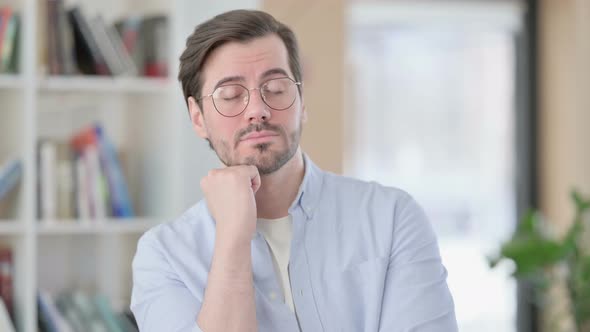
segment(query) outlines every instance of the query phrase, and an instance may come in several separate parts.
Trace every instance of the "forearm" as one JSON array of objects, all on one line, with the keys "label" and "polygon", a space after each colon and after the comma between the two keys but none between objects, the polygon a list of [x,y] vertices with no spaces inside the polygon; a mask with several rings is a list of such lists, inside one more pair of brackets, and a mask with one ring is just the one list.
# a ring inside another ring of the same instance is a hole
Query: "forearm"
[{"label": "forearm", "polygon": [[237,241],[217,238],[203,303],[197,319],[198,325],[204,332],[227,331],[257,331],[257,326],[254,293],[251,254],[251,243],[247,241]]}]

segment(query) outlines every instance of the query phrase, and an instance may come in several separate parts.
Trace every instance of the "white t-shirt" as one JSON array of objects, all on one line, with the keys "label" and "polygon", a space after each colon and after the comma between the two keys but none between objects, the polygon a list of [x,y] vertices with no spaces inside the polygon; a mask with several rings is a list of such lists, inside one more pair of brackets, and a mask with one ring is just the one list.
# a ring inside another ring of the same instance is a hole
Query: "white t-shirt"
[{"label": "white t-shirt", "polygon": [[279,279],[280,284],[284,294],[285,302],[294,313],[294,307],[288,270],[292,232],[292,220],[290,216],[287,216],[282,218],[269,220],[270,219],[258,219],[257,224],[257,228],[266,240],[272,254],[275,271]]}]

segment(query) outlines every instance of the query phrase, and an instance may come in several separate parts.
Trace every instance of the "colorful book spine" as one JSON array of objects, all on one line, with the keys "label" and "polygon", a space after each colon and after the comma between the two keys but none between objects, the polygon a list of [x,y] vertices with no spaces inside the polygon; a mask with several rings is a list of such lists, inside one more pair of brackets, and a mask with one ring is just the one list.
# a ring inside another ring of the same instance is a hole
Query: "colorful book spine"
[{"label": "colorful book spine", "polygon": [[7,34],[6,33],[7,28],[9,24],[11,16],[12,16],[12,11],[11,7],[5,6],[4,7],[0,7],[0,60],[2,59],[1,56],[3,52],[3,50],[4,40]]},{"label": "colorful book spine", "polygon": [[23,172],[23,168],[22,161],[16,159],[12,159],[5,164],[5,166],[0,169],[0,200],[12,190],[18,183],[22,176]]},{"label": "colorful book spine", "polygon": [[16,72],[17,43],[19,31],[20,21],[20,17],[17,13],[12,13],[8,20],[4,34],[3,33],[2,44],[0,54],[0,72]]},{"label": "colorful book spine", "polygon": [[101,155],[106,172],[109,185],[113,215],[113,216],[123,218],[133,217],[134,213],[128,189],[116,151],[114,147],[104,132],[100,125],[95,125],[94,129],[98,142]]},{"label": "colorful book spine", "polygon": [[14,319],[14,313],[13,290],[13,269],[12,250],[9,248],[0,248],[0,297],[3,301],[10,316],[13,321]]},{"label": "colorful book spine", "polygon": [[109,203],[111,215],[118,218],[126,218],[133,217],[134,214],[128,189],[116,151],[113,145],[110,141],[100,125],[95,125],[84,129],[74,136],[72,140],[72,145],[77,152],[82,153],[86,149],[93,146],[97,148],[101,166],[106,180],[108,190],[105,196]]}]

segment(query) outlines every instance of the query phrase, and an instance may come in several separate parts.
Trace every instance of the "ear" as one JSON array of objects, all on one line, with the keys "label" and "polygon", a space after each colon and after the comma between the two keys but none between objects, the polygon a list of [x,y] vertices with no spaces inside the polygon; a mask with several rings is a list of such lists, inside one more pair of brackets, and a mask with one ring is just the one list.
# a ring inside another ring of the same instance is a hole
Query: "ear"
[{"label": "ear", "polygon": [[195,98],[191,96],[188,99],[188,103],[189,111],[193,128],[199,137],[206,139],[208,139],[208,133],[204,119],[204,115]]},{"label": "ear", "polygon": [[302,99],[302,106],[301,121],[302,123],[306,123],[308,118],[306,107],[304,102]]}]

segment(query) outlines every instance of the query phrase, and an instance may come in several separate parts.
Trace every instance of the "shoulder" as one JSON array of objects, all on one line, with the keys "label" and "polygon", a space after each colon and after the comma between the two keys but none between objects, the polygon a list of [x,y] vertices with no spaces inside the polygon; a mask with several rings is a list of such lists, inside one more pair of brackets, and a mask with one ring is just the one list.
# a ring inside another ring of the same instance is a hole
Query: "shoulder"
[{"label": "shoulder", "polygon": [[[392,228],[393,233],[432,233],[430,222],[422,206],[407,192],[399,188],[388,186],[372,181],[365,181],[348,177],[325,172],[324,175],[322,199],[324,206],[336,207],[350,214],[363,217],[362,220],[370,220],[379,227],[385,227],[388,223]],[[382,222],[390,219],[390,223]]]},{"label": "shoulder", "polygon": [[334,197],[338,197],[341,199],[350,200],[359,204],[369,204],[392,208],[396,208],[400,209],[415,202],[412,196],[402,189],[390,186],[386,186],[374,181],[367,181],[345,176],[335,174],[328,172],[324,172],[323,177],[323,195]]}]

